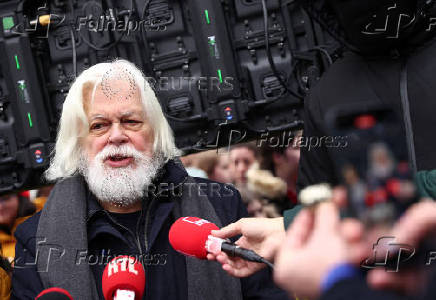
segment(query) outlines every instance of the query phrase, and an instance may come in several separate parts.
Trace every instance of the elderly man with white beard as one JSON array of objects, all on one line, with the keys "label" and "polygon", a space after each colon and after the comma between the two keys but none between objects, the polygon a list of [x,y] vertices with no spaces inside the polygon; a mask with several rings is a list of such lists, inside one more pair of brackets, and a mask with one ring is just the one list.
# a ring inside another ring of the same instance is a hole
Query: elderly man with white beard
[{"label": "elderly man with white beard", "polygon": [[57,181],[43,210],[22,224],[16,231],[17,244],[12,286],[12,299],[34,299],[42,290],[52,287],[64,288],[77,300],[103,299],[101,279],[106,263],[118,255],[129,255],[138,259],[144,266],[146,278],[144,299],[286,299],[286,294],[273,285],[270,272],[266,270],[247,279],[238,279],[227,276],[218,264],[181,255],[172,249],[168,240],[169,228],[176,219],[183,216],[195,216],[209,220],[222,227],[247,215],[237,191],[233,187],[203,179],[189,177],[178,158],[179,152],[174,143],[174,137],[157,99],[142,73],[132,64],[124,60],[116,60],[112,62],[97,64],[86,70],[74,81],[64,103],[54,154],[49,168],[45,174],[48,181]]}]

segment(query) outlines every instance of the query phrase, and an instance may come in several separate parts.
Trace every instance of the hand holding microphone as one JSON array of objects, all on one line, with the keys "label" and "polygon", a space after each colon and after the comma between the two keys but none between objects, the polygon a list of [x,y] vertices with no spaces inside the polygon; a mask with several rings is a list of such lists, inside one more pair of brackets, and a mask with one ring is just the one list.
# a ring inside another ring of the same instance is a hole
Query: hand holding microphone
[{"label": "hand holding microphone", "polygon": [[127,256],[118,256],[108,263],[103,273],[102,282],[102,289],[105,300],[141,300],[143,296],[145,287],[145,273],[142,264],[133,257]]},{"label": "hand holding microphone", "polygon": [[[280,218],[244,218],[223,228],[219,231],[213,230],[212,235],[216,237],[225,239],[240,235],[242,235],[236,243],[240,246],[246,248],[251,249],[269,261],[273,260],[277,251],[285,238],[285,231],[283,219],[281,216]],[[251,275],[262,269],[264,265],[243,260],[236,257],[230,257],[224,253],[217,255],[209,254],[207,259],[211,260],[215,259],[222,264],[223,269],[232,276],[237,277],[246,277]]]},{"label": "hand holding microphone", "polygon": [[222,255],[218,253],[224,252],[231,256],[242,258],[243,260],[252,262],[269,264],[272,268],[272,264],[262,257],[253,251],[241,247],[228,242],[228,241],[221,238],[212,236],[210,231],[219,229],[216,225],[206,220],[195,217],[181,217],[172,226],[169,233],[169,240],[173,248],[177,251],[183,254],[196,257],[200,259],[205,259],[208,257],[208,253],[212,253],[214,255]]}]

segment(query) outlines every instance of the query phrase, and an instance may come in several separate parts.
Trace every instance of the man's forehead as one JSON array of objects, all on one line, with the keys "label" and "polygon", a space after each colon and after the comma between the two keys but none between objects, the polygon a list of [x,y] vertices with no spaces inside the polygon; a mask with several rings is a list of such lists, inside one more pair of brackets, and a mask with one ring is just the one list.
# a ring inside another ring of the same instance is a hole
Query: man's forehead
[{"label": "man's forehead", "polygon": [[142,109],[129,109],[131,110],[127,110],[123,111],[124,110],[117,111],[105,111],[107,112],[102,111],[98,112],[99,111],[93,112],[91,111],[88,117],[91,120],[102,118],[106,118],[113,117],[122,118],[134,116],[143,116],[143,114],[144,114]]},{"label": "man's forehead", "polygon": [[87,114],[89,118],[91,118],[96,116],[101,115],[105,117],[111,116],[118,117],[122,117],[131,115],[135,114],[144,115],[144,110],[141,99],[139,93],[135,93],[133,96],[126,99],[108,99],[102,92],[100,88],[97,88],[94,98],[89,102]]}]

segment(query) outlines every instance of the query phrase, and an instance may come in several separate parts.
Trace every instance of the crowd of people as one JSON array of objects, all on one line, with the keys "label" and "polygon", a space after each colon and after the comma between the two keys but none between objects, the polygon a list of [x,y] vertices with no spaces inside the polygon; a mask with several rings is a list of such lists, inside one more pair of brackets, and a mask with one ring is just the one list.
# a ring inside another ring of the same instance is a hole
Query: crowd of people
[{"label": "crowd of people", "polygon": [[[276,217],[282,215],[285,210],[293,207],[297,204],[296,187],[298,169],[299,151],[298,143],[292,143],[288,145],[279,147],[268,144],[260,145],[254,142],[235,145],[228,148],[224,148],[202,152],[181,157],[182,162],[191,176],[197,176],[223,183],[233,184],[241,194],[242,199],[248,210],[249,216],[256,217]],[[301,132],[296,131],[294,135],[296,140]]]}]

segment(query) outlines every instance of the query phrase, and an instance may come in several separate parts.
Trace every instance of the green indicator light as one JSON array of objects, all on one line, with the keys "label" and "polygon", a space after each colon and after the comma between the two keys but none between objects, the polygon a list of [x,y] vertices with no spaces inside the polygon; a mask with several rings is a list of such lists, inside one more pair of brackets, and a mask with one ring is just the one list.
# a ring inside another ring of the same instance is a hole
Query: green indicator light
[{"label": "green indicator light", "polygon": [[221,71],[219,68],[217,71],[220,82],[221,84],[223,82],[222,77]]},{"label": "green indicator light", "polygon": [[17,70],[21,69],[20,68],[20,65],[18,60],[18,56],[16,55],[14,56],[15,58]]},{"label": "green indicator light", "polygon": [[210,24],[209,13],[208,15],[208,10],[204,10],[206,20],[207,24]]},{"label": "green indicator light", "polygon": [[28,118],[29,122],[30,129],[31,127],[32,129],[33,125],[31,117],[31,114],[29,113],[27,113]]},{"label": "green indicator light", "polygon": [[14,22],[13,17],[9,16],[7,17],[3,17],[2,20],[3,26],[3,30],[9,30],[15,25]]}]

